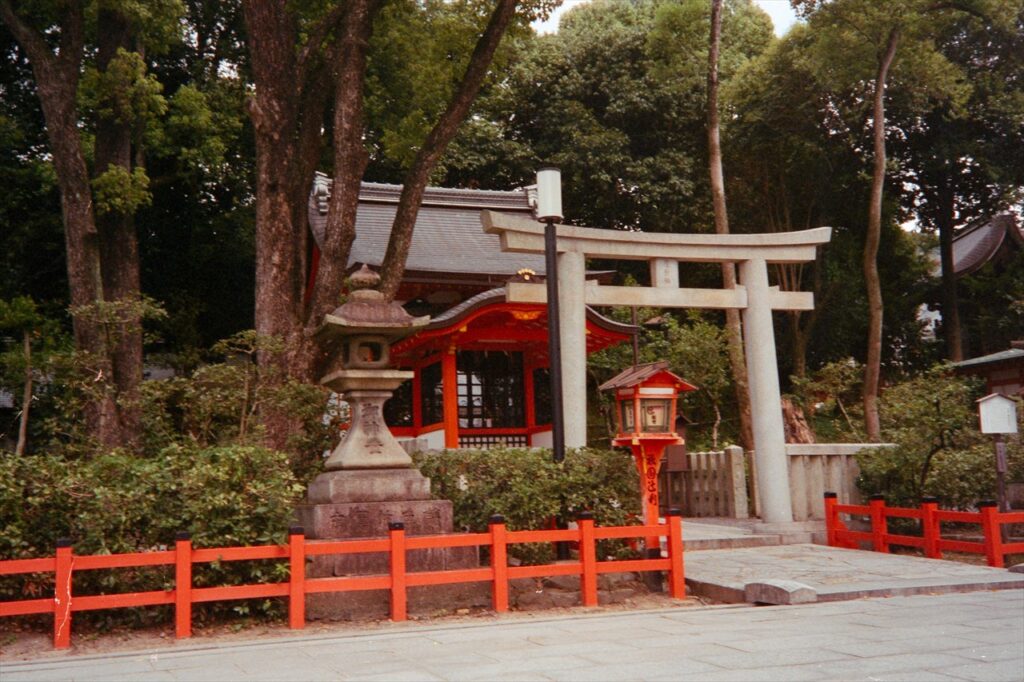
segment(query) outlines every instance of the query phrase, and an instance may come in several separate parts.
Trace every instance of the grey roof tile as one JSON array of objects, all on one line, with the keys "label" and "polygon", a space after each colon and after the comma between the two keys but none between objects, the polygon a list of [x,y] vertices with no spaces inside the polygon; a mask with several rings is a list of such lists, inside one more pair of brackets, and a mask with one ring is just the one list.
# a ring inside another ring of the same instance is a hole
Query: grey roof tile
[{"label": "grey roof tile", "polygon": [[[543,255],[507,253],[501,251],[499,236],[484,233],[479,218],[480,212],[485,209],[532,216],[527,190],[501,191],[437,188],[429,187],[426,191],[416,223],[406,267],[409,271],[511,276],[524,267],[541,274],[545,271]],[[382,263],[402,186],[374,183],[362,183],[357,218],[357,232],[348,263],[349,267],[362,263],[377,267]],[[318,173],[309,199],[308,214],[311,230],[318,245],[322,244],[331,182],[325,175]]]}]

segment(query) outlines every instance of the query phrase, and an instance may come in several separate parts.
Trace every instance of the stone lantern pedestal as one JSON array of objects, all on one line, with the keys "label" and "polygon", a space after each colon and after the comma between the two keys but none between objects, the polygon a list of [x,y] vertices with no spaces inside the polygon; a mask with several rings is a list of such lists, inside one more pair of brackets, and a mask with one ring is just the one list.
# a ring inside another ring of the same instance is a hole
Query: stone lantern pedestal
[{"label": "stone lantern pedestal", "polygon": [[[413,373],[390,369],[389,345],[427,323],[427,318],[412,318],[397,304],[386,302],[380,292],[373,290],[380,278],[365,267],[350,279],[353,290],[349,300],[327,317],[318,333],[341,367],[328,373],[320,382],[338,393],[351,407],[351,424],[340,444],[325,461],[325,471],[310,484],[306,502],[298,507],[297,516],[309,539],[349,539],[386,537],[389,522],[402,521],[408,535],[452,533],[452,502],[431,499],[430,480],[421,474],[387,428],[383,416],[383,404],[403,381],[412,378]],[[347,619],[386,616],[389,608],[387,592],[318,593],[307,596],[307,616],[313,619]],[[387,553],[315,556],[306,570],[309,577],[386,574],[389,567]],[[474,548],[414,550],[407,553],[408,571],[442,570],[477,566],[478,559]],[[410,593],[410,609],[463,606],[480,600],[473,585],[452,585],[446,590],[414,588]]]}]

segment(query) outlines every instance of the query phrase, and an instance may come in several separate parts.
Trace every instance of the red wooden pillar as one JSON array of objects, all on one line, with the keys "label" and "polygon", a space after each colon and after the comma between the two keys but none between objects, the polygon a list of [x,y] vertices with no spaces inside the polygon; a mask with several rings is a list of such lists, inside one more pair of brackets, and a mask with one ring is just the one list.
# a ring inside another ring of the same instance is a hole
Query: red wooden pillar
[{"label": "red wooden pillar", "polygon": [[54,601],[54,649],[64,649],[70,647],[70,635],[72,620],[71,610],[73,561],[72,541],[67,538],[57,539],[56,548],[55,582]]},{"label": "red wooden pillar", "polygon": [[885,495],[877,494],[871,496],[869,502],[871,514],[872,530],[872,542],[874,550],[885,553],[889,553],[889,546],[886,538],[887,534],[887,519],[885,513]]},{"label": "red wooden pillar", "polygon": [[670,568],[668,576],[668,584],[670,595],[676,599],[685,599],[685,583],[684,552],[682,534],[682,510],[678,508],[670,508],[667,513],[667,518],[669,533],[667,541],[668,556],[670,563]]},{"label": "red wooden pillar", "polygon": [[388,525],[390,544],[391,609],[391,620],[397,622],[405,621],[407,617],[407,600],[405,538],[404,523],[400,522],[392,522]]},{"label": "red wooden pillar", "polygon": [[192,604],[192,546],[190,532],[180,532],[176,535],[175,544],[175,630],[176,638],[187,638],[191,636]]},{"label": "red wooden pillar", "polygon": [[581,595],[584,606],[598,606],[597,576],[597,560],[594,527],[594,518],[592,512],[583,512],[578,515],[579,541],[579,552],[581,563]]},{"label": "red wooden pillar", "polygon": [[838,519],[838,512],[836,508],[838,501],[837,493],[833,492],[824,492],[824,510],[826,529],[827,545],[830,547],[839,547],[837,532],[839,530]]},{"label": "red wooden pillar", "polygon": [[939,544],[940,534],[940,526],[937,516],[938,506],[937,504],[938,500],[934,497],[924,497],[921,504],[922,516],[922,533],[924,540],[924,552],[926,557],[930,558],[941,559],[942,555]]},{"label": "red wooden pillar", "polygon": [[443,415],[446,448],[458,448],[459,444],[458,437],[458,380],[456,360],[456,348],[452,345],[442,356]]},{"label": "red wooden pillar", "polygon": [[979,511],[981,512],[984,537],[984,547],[988,565],[995,567],[1004,567],[1004,560],[998,507],[996,501],[986,500],[979,503]]},{"label": "red wooden pillar", "polygon": [[489,520],[489,524],[491,536],[491,561],[493,572],[492,598],[494,611],[500,613],[509,611],[509,596],[507,551],[505,518],[500,515],[492,515]]},{"label": "red wooden pillar", "polygon": [[294,629],[304,629],[305,619],[305,540],[303,526],[292,526],[289,530],[289,565],[290,569],[289,586],[289,628]]}]

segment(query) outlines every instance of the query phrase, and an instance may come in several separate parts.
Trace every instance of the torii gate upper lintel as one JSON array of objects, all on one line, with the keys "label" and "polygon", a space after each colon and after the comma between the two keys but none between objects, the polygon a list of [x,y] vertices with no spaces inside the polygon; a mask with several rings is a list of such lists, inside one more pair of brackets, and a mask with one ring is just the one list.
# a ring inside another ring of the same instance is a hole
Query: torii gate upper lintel
[{"label": "torii gate upper lintel", "polygon": [[[568,447],[583,447],[586,443],[586,380],[585,305],[741,309],[750,394],[762,520],[776,525],[793,522],[774,334],[772,310],[813,310],[812,292],[785,292],[769,285],[767,263],[803,263],[815,260],[818,246],[829,242],[832,228],[824,227],[797,232],[744,234],[680,234],[627,232],[557,225],[557,240],[562,359],[563,401],[566,416],[565,439]],[[499,235],[505,252],[544,253],[544,225],[527,219],[486,210],[480,215],[485,232]],[[620,260],[646,260],[650,263],[652,287],[617,287],[586,283],[584,262],[587,257]],[[679,287],[678,262],[737,263],[741,284],[734,289],[691,289]],[[509,302],[547,302],[543,284],[509,283],[506,297]]]}]

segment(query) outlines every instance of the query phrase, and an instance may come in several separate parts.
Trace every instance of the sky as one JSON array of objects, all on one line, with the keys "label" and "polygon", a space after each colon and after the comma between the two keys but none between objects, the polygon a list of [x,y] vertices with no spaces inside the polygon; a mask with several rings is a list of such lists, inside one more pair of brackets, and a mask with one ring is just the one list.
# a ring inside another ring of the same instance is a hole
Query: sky
[{"label": "sky", "polygon": [[[771,17],[777,37],[783,35],[796,20],[795,15],[788,0],[754,0],[754,4],[758,5]],[[589,0],[564,0],[563,4],[556,10],[548,21],[534,23],[534,28],[540,33],[550,33],[557,32],[558,19],[561,14],[571,8],[587,2]]]}]

